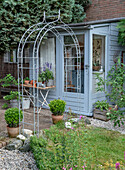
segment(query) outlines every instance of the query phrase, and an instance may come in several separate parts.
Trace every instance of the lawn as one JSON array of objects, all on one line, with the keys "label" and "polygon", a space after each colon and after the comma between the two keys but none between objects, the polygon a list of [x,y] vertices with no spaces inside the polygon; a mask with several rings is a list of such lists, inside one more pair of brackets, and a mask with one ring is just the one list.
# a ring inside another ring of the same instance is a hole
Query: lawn
[{"label": "lawn", "polygon": [[125,169],[124,150],[125,152],[125,135],[121,135],[121,134],[117,132],[111,131],[101,128],[95,128],[90,126],[86,126],[82,120],[79,124],[73,124],[71,129],[66,129],[63,122],[53,126],[49,129],[44,130],[42,135],[39,139],[35,136],[31,138],[31,146],[38,168],[42,170],[62,170],[60,169],[69,170],[91,170],[102,169],[106,170],[111,169],[116,169],[116,162],[121,169]]}]

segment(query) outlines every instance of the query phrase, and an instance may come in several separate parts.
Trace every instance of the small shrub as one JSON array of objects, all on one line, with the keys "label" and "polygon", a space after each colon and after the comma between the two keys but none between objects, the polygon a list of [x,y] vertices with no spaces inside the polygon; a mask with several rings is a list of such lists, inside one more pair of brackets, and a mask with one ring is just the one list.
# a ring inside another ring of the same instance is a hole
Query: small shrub
[{"label": "small shrub", "polygon": [[2,108],[5,109],[9,108],[8,107],[8,104],[6,103],[4,104],[3,104]]},{"label": "small shrub", "polygon": [[107,104],[107,100],[104,101],[103,99],[102,101],[98,101],[95,103],[95,107],[96,109],[100,109],[101,111],[105,110],[109,110],[109,106],[110,106],[108,102]]},{"label": "small shrub", "polygon": [[5,100],[12,100],[16,99],[19,100],[19,93],[16,91],[12,91],[11,90],[10,95],[7,95],[3,97]]},{"label": "small shrub", "polygon": [[[19,109],[17,108],[10,108],[6,110],[5,113],[5,117],[6,123],[7,123],[9,127],[18,127],[19,123]],[[23,115],[23,113],[20,109],[20,121],[22,121]]]},{"label": "small shrub", "polygon": [[57,99],[50,101],[49,108],[50,106],[50,111],[55,115],[63,115],[63,114],[65,110],[65,108],[66,102],[60,99]]},{"label": "small shrub", "polygon": [[18,85],[18,83],[16,79],[15,80],[15,76],[14,78],[11,74],[7,74],[6,77],[5,77],[2,79],[0,79],[0,84],[1,82],[3,87],[7,87],[13,85]]},{"label": "small shrub", "polygon": [[[125,119],[125,91],[124,87],[125,79],[125,64],[121,63],[120,57],[119,59],[118,57],[118,61],[114,64],[110,70],[107,75],[107,78],[108,79],[104,80],[98,76],[100,75],[97,74],[97,79],[100,81],[96,84],[98,85],[97,90],[98,91],[104,91],[106,93],[106,97],[110,100],[109,101],[118,106],[118,110],[113,109],[112,108],[111,113],[108,113],[108,117],[113,121],[114,121],[114,126],[118,125],[119,127],[121,124],[124,125]],[[108,89],[108,91],[105,90],[103,85],[106,84]]]}]

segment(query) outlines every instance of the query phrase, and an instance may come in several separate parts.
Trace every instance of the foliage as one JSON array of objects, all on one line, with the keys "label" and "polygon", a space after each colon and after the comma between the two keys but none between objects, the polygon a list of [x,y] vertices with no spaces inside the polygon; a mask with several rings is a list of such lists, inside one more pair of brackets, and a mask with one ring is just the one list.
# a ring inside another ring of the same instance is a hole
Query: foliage
[{"label": "foliage", "polygon": [[48,83],[49,79],[53,79],[52,80],[54,79],[53,74],[53,72],[51,70],[47,69],[46,68],[45,73],[46,80]]},{"label": "foliage", "polygon": [[6,77],[5,77],[2,79],[0,79],[0,83],[4,83],[2,85],[3,87],[7,87],[13,85],[18,85],[18,83],[14,77],[10,74],[7,74]]},{"label": "foliage", "polygon": [[42,82],[45,82],[46,80],[46,78],[45,71],[42,71],[40,75],[39,73],[39,77],[38,80]]},{"label": "foliage", "polygon": [[48,16],[58,14],[59,8],[61,12],[61,18],[64,22],[68,23],[75,22],[82,22],[85,17],[84,7],[88,6],[90,4],[90,0],[63,0],[65,1],[59,0],[24,0],[2,0],[4,1],[0,1],[0,10],[1,8],[0,16],[1,20],[0,21],[0,51],[1,53],[7,51],[8,51],[13,48],[17,48],[18,42],[19,42],[21,37],[26,30],[32,25],[43,21],[43,14],[45,10]]},{"label": "foliage", "polygon": [[47,68],[46,69],[46,70],[41,72],[41,74],[39,74],[39,81],[41,78],[41,82],[48,82],[50,78],[51,79],[53,80],[54,79],[53,74],[53,72]]},{"label": "foliage", "polygon": [[29,77],[27,77],[23,80],[25,81],[26,80],[30,80]]},{"label": "foliage", "polygon": [[[80,126],[79,124],[72,129],[68,129],[68,130],[64,128],[64,125],[57,124],[49,129],[45,129],[44,132],[44,136],[40,137],[39,139],[35,136],[31,137],[31,148],[38,167],[41,170],[49,170],[49,169],[53,170],[57,169],[58,170],[62,169],[65,170],[81,170],[100,169],[104,170],[108,167],[107,162],[110,159],[112,159],[114,165],[118,160],[121,164],[121,161],[124,162],[124,155],[125,147],[123,139],[124,139],[124,135],[122,135],[119,133],[112,131],[108,131],[104,129],[88,127],[85,128],[84,124],[82,121]],[[59,126],[61,127],[63,128],[59,128]],[[61,123],[64,124],[64,122]]]},{"label": "foliage", "polygon": [[65,110],[65,108],[66,102],[60,99],[57,99],[50,101],[49,108],[50,106],[50,111],[55,115],[63,115],[63,114]]},{"label": "foliage", "polygon": [[109,110],[109,105],[110,107],[109,102],[108,104],[106,99],[105,101],[103,100],[101,101],[97,101],[95,104],[95,108],[102,110],[101,111],[105,110]]},{"label": "foliage", "polygon": [[20,115],[19,113],[19,109],[17,108],[10,108],[6,110],[5,113],[5,117],[6,123],[7,123],[9,127],[18,127],[19,123],[19,114],[20,116],[20,120],[21,122],[23,117],[23,113],[20,109]]},{"label": "foliage", "polygon": [[119,33],[118,40],[119,44],[120,44],[124,46],[125,44],[125,19],[123,20],[121,20],[118,24],[117,28],[119,28]]},{"label": "foliage", "polygon": [[3,97],[5,100],[12,100],[16,99],[19,100],[19,93],[16,91],[12,91],[11,90],[10,95],[7,95]]},{"label": "foliage", "polygon": [[[97,77],[97,79],[99,79],[97,91],[105,91],[106,94],[106,95],[109,99],[111,103],[112,102],[116,105],[117,105],[119,109],[117,110],[112,109],[110,114],[109,112],[108,115],[114,122],[114,126],[124,124],[125,118],[124,119],[125,107],[125,91],[124,87],[125,81],[125,66],[124,64],[120,62],[120,57],[117,62],[117,63],[114,64],[108,73],[107,78],[105,81],[101,78],[100,79],[98,74]],[[109,91],[106,91],[105,90],[103,85],[105,84],[106,83],[108,90]]]},{"label": "foliage", "polygon": [[7,109],[8,108],[8,104],[6,103],[4,103],[2,107],[3,109]]}]

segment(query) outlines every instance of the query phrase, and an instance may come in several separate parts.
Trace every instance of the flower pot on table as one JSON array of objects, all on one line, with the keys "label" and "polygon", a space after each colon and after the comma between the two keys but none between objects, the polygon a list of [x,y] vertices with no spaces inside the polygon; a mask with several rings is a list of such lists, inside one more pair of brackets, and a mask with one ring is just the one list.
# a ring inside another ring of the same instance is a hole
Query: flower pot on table
[{"label": "flower pot on table", "polygon": [[26,85],[30,84],[30,81],[29,80],[25,80],[24,82]]}]

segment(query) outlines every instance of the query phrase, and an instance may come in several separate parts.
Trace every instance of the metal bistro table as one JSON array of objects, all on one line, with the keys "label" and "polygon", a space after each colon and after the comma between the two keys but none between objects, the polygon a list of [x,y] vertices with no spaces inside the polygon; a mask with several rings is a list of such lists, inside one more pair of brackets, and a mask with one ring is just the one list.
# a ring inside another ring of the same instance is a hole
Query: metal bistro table
[{"label": "metal bistro table", "polygon": [[[50,90],[55,88],[56,86],[42,87],[34,87],[31,85],[30,84],[28,85],[23,84],[24,90],[26,93],[26,94],[29,98],[33,105],[35,105],[33,101],[30,96],[32,96],[32,94],[25,88],[36,88],[37,89],[38,88],[40,92],[41,96],[43,99],[43,101],[39,100],[38,100],[41,104],[39,111],[39,113],[42,108],[44,104],[46,107],[50,107],[48,105],[47,98]],[[43,96],[42,90],[46,91],[46,94],[44,95]]]}]

